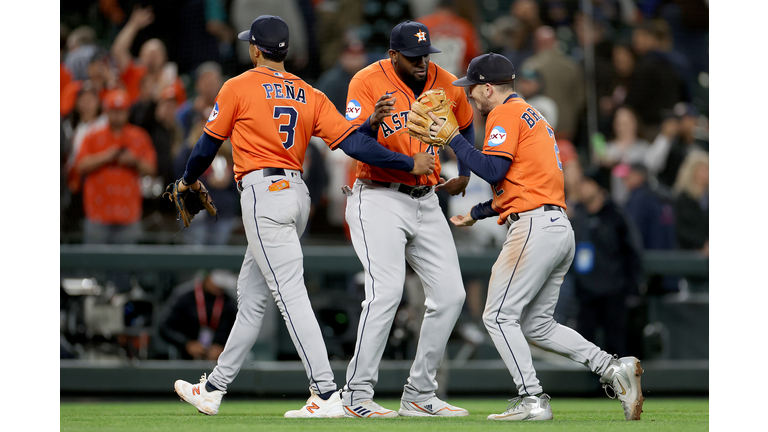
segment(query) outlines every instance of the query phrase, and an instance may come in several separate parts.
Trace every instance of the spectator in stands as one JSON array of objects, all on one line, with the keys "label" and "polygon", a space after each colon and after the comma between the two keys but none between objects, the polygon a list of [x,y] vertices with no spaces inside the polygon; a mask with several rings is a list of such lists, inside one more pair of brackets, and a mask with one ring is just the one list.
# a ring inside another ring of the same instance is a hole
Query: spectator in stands
[{"label": "spectator in stands", "polygon": [[176,115],[176,119],[182,129],[183,136],[186,137],[189,133],[195,119],[201,116],[207,117],[210,113],[217,95],[223,84],[223,79],[221,66],[215,62],[205,62],[198,67],[195,72],[195,90],[196,94],[194,98],[186,100],[178,109]]},{"label": "spectator in stands", "polygon": [[632,39],[632,45],[637,57],[637,61],[628,90],[625,103],[634,108],[641,118],[643,126],[642,130],[644,136],[654,137],[658,134],[662,120],[667,114],[672,112],[674,105],[684,99],[682,92],[681,80],[664,54],[660,51],[662,47],[662,41],[656,25],[653,21],[645,21],[637,26],[633,32]]},{"label": "spectator in stands", "polygon": [[607,94],[600,96],[598,100],[600,128],[606,135],[610,135],[610,131],[612,128],[612,119],[615,112],[618,108],[624,104],[635,68],[636,60],[633,52],[630,46],[622,43],[616,43],[612,49],[612,64],[613,70],[612,79],[609,84],[609,88]]},{"label": "spectator in stands", "polygon": [[177,101],[174,87],[167,87],[159,96],[152,109],[152,116],[147,123],[146,129],[150,136],[157,155],[157,174],[161,179],[161,184],[166,185],[176,180],[173,165],[173,159],[181,150],[183,139],[183,132],[181,128],[176,122]]},{"label": "spectator in stands", "polygon": [[659,134],[649,148],[646,158],[646,164],[650,172],[657,177],[660,183],[670,188],[674,185],[679,169],[685,158],[690,152],[697,150],[704,150],[705,143],[697,139],[694,132],[698,121],[698,112],[692,104],[679,103],[675,108],[675,115],[664,120]]},{"label": "spectator in stands", "polygon": [[75,167],[75,161],[78,155],[84,139],[89,133],[107,124],[107,115],[102,114],[100,92],[90,81],[86,81],[81,84],[75,100],[74,109],[63,122],[66,137],[68,142],[66,164],[62,170],[67,174],[69,190],[74,193],[79,192],[81,178]]},{"label": "spectator in stands", "polygon": [[677,241],[681,249],[698,250],[708,256],[709,220],[709,160],[707,151],[695,150],[687,155],[680,168],[673,190],[675,192],[674,209],[677,222],[676,227]]},{"label": "spectator in stands", "polygon": [[[626,349],[627,325],[627,297],[638,294],[642,276],[642,267],[639,252],[641,247],[635,228],[616,204],[612,202],[607,191],[610,183],[610,172],[604,167],[592,167],[585,171],[580,190],[580,202],[575,208],[571,221],[574,229],[576,248],[572,269],[575,273],[576,296],[580,304],[576,330],[589,340],[594,340],[607,351],[622,356],[628,354]],[[597,342],[597,329],[602,329],[605,341]]]},{"label": "spectator in stands", "polygon": [[481,54],[480,40],[473,24],[458,15],[455,6],[456,0],[439,0],[435,12],[417,19],[429,29],[431,44],[442,51],[439,56],[433,56],[432,61],[458,77],[463,77],[471,60]]},{"label": "spectator in stands", "polygon": [[641,236],[644,249],[662,249],[667,250],[676,248],[674,214],[672,206],[672,198],[670,192],[657,186],[650,186],[648,170],[643,163],[633,163],[622,179],[629,196],[624,208],[627,215],[638,229]]},{"label": "spectator in stands", "polygon": [[67,53],[63,60],[66,67],[72,75],[73,80],[81,81],[89,78],[88,69],[91,60],[98,50],[96,43],[96,32],[92,27],[84,25],[76,28],[70,32],[67,38]]},{"label": "spectator in stands", "polygon": [[161,338],[177,349],[180,359],[216,360],[223,350],[237,314],[237,302],[225,291],[236,283],[236,276],[225,270],[215,270],[182,284],[175,288],[167,303],[167,312],[158,329]]},{"label": "spectator in stands", "polygon": [[513,65],[521,65],[537,51],[534,32],[543,25],[540,14],[539,4],[533,0],[515,0],[510,7],[510,14],[512,26],[510,36],[510,40],[502,45],[508,48],[502,54],[509,58]]},{"label": "spectator in stands", "polygon": [[[240,197],[233,175],[232,147],[230,142],[226,139],[217,153],[209,169],[202,175],[200,179],[209,191],[217,206],[217,217],[212,217],[205,210],[198,213],[189,228],[184,229],[182,240],[185,244],[210,245],[227,245],[235,229],[242,224],[240,206]],[[181,178],[184,173],[188,159],[203,129],[207,119],[207,115],[196,118],[191,131],[174,160],[174,166],[175,178]]]},{"label": "spectator in stands", "polygon": [[237,63],[235,47],[233,43],[235,39],[235,32],[229,24],[226,8],[227,0],[185,0],[177,11],[178,29],[178,39],[181,43],[181,48],[177,52],[176,58],[181,72],[193,71],[202,64],[209,61],[235,66]]},{"label": "spectator in stands", "polygon": [[140,221],[142,214],[142,195],[139,186],[139,177],[146,175],[154,175],[156,168],[156,154],[146,131],[128,123],[128,114],[129,102],[127,93],[123,90],[113,90],[107,94],[103,103],[108,119],[108,124],[86,136],[75,162],[76,169],[85,177],[83,192],[85,219],[83,243],[135,243],[140,240],[142,233]]},{"label": "spectator in stands", "polygon": [[350,40],[346,45],[338,61],[334,67],[324,72],[320,77],[315,87],[324,93],[334,105],[340,113],[345,114],[346,110],[348,86],[354,74],[369,64],[365,48],[359,40]]},{"label": "spectator in stands", "polygon": [[[118,81],[114,70],[111,64],[109,55],[106,51],[98,50],[91,58],[88,64],[87,71],[88,78],[87,79],[92,87],[98,92],[100,98],[103,99],[107,92],[117,86]],[[63,87],[60,97],[60,114],[62,118],[70,114],[74,108],[78,94],[83,85],[84,80],[72,80]]]},{"label": "spectator in stands", "polygon": [[130,49],[138,33],[154,21],[154,15],[151,7],[135,7],[128,21],[113,42],[111,49],[112,56],[116,64],[123,84],[129,96],[131,102],[137,101],[143,88],[155,98],[168,86],[175,86],[176,96],[179,105],[186,100],[186,91],[178,73],[177,65],[168,61],[165,44],[160,39],[150,39],[143,43],[139,52],[138,63],[132,56]]},{"label": "spectator in stands", "polygon": [[624,106],[618,109],[614,116],[614,139],[607,144],[606,153],[601,159],[601,164],[606,167],[612,168],[611,185],[610,190],[614,202],[621,206],[627,201],[628,193],[620,178],[625,175],[631,164],[636,163],[644,163],[649,143],[638,136],[639,122],[636,114],[630,107]]},{"label": "spectator in stands", "polygon": [[557,105],[553,99],[544,95],[545,84],[543,79],[537,71],[529,69],[522,69],[517,77],[515,88],[518,94],[528,103],[542,114],[552,128],[557,129],[558,119],[558,110]]},{"label": "spectator in stands", "polygon": [[555,130],[556,136],[573,140],[579,115],[584,106],[585,100],[585,86],[579,66],[558,48],[556,35],[553,29],[547,26],[542,26],[535,31],[534,36],[535,55],[531,57],[522,64],[522,69],[529,69],[536,70],[542,77],[546,84],[543,94],[554,100],[558,108],[558,124]]}]

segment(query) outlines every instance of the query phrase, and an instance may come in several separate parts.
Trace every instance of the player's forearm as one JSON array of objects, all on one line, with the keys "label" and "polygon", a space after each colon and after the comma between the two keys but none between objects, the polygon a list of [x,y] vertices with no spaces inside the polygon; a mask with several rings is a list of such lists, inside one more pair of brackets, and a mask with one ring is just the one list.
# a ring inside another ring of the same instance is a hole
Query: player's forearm
[{"label": "player's forearm", "polygon": [[182,178],[187,185],[191,185],[197,181],[202,174],[206,171],[213,161],[223,141],[212,137],[206,133],[204,131],[193,149],[187,162],[185,173]]},{"label": "player's forearm", "polygon": [[[469,144],[474,146],[474,140],[475,136],[473,124],[471,122],[466,128],[460,131],[460,133]],[[460,176],[470,177],[471,175],[470,169],[459,159],[457,157],[457,166]]]},{"label": "player's forearm", "polygon": [[412,157],[389,150],[370,137],[356,131],[345,138],[338,146],[349,156],[361,162],[382,168],[395,169],[410,172],[414,169],[414,162]]},{"label": "player's forearm", "polygon": [[476,149],[460,134],[453,138],[449,144],[454,151],[459,161],[466,166],[473,172],[487,182],[492,185],[496,184],[503,179],[510,167],[511,161],[505,158],[498,156],[484,154]]},{"label": "player's forearm", "polygon": [[486,202],[478,204],[473,207],[470,212],[472,219],[477,220],[481,220],[490,217],[494,217],[499,215],[499,212],[493,209],[492,204],[492,199]]}]

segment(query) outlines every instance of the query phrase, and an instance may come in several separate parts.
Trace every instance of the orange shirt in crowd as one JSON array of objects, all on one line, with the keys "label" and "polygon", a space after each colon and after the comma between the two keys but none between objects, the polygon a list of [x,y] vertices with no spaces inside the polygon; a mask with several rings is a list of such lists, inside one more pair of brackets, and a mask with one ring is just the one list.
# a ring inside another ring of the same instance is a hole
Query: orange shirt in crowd
[{"label": "orange shirt in crowd", "polygon": [[218,94],[212,111],[204,129],[211,137],[222,140],[229,138],[232,143],[235,179],[239,180],[251,171],[266,168],[283,168],[302,171],[303,163],[308,143],[312,135],[321,138],[331,149],[335,149],[344,138],[354,131],[354,127],[341,116],[325,94],[313,88],[296,75],[262,66],[250,70],[225,82]]},{"label": "orange shirt in crowd", "polygon": [[64,64],[65,63],[60,63],[60,94],[62,93],[64,89],[72,80],[72,76]]},{"label": "orange shirt in crowd", "polygon": [[418,19],[423,24],[429,29],[431,44],[443,52],[435,54],[433,60],[450,72],[458,76],[463,76],[471,60],[482,54],[480,40],[473,25],[467,20],[447,11],[441,10],[434,13]]},{"label": "orange shirt in crowd", "polygon": [[[84,182],[83,193],[84,210],[87,220],[104,224],[128,225],[139,221],[142,214],[142,197],[137,170],[113,163],[102,166],[87,175]],[[84,157],[97,154],[114,147],[123,147],[132,152],[135,156],[156,167],[156,153],[149,136],[145,130],[137,126],[126,124],[119,134],[115,134],[108,125],[93,132],[85,137],[75,163],[77,166]]]},{"label": "orange shirt in crowd", "polygon": [[[124,71],[122,72],[120,77],[129,96],[131,103],[136,102],[141,92],[141,81],[147,72],[147,68],[131,61]],[[177,76],[174,82],[174,87],[177,103],[180,105],[186,101],[186,90],[183,83],[179,77]]]},{"label": "orange shirt in crowd", "polygon": [[500,215],[498,223],[503,225],[510,214],[532,210],[546,204],[558,205],[565,210],[564,179],[559,151],[553,128],[548,124],[541,114],[522,99],[513,94],[502,104],[493,109],[487,117],[485,133],[486,141],[483,148],[485,154],[505,157],[512,160],[509,170],[502,181],[492,186],[494,196],[492,206]]},{"label": "orange shirt in crowd", "polygon": [[[77,100],[78,93],[82,87],[84,81],[71,81],[63,88],[60,97],[60,116],[65,117],[73,111]],[[99,91],[99,99],[102,101],[110,89],[104,88]]]},{"label": "orange shirt in crowd", "polygon": [[[405,127],[411,106],[415,99],[414,92],[399,78],[389,58],[374,63],[358,72],[350,82],[347,100],[346,118],[355,126],[360,126],[374,112],[375,104],[382,95],[391,93],[396,99],[390,117],[384,119],[379,128],[377,139],[380,144],[392,151],[412,156],[417,153],[427,151],[435,155],[435,169],[433,174],[418,176],[399,170],[375,167],[361,162],[357,163],[357,178],[387,182],[402,183],[413,186],[418,185],[437,185],[440,172],[439,155],[427,145],[409,135]],[[467,127],[473,122],[473,111],[463,88],[451,85],[457,78],[431,61],[428,67],[424,91],[440,88],[445,90],[447,99],[457,103],[452,107],[461,130]]]}]

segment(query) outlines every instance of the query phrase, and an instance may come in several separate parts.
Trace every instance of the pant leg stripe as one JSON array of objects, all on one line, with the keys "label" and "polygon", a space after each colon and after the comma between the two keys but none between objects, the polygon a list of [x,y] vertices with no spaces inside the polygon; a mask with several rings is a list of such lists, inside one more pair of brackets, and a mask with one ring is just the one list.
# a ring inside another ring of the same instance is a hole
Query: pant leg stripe
[{"label": "pant leg stripe", "polygon": [[283,299],[282,293],[280,291],[280,286],[273,269],[272,268],[266,253],[260,234],[256,214],[256,204],[255,187],[251,186],[254,199],[253,211],[255,224],[260,244],[266,260],[277,286],[277,291],[285,311],[294,334],[303,354],[310,372],[310,378],[317,388],[318,393],[320,390],[315,379],[314,380],[311,364],[301,342],[298,334],[296,331],[286,304]]},{"label": "pant leg stripe", "polygon": [[[352,381],[356,373],[359,360],[359,356],[364,338],[364,333],[365,327],[370,310],[370,306],[375,298],[375,280],[373,277],[371,270],[371,265],[364,228],[363,228],[361,208],[362,202],[362,184],[360,184],[360,188],[358,193],[359,199],[359,213],[360,225],[363,237],[363,239],[366,251],[366,258],[368,262],[368,271],[372,281],[372,300],[368,303],[365,317],[362,324],[360,335],[360,339],[357,352],[355,354],[355,366],[352,374],[348,380],[348,383]],[[350,403],[354,406],[354,390],[350,389]]]},{"label": "pant leg stripe", "polygon": [[500,305],[496,317],[496,322],[503,337],[512,356],[521,378],[521,379],[525,392],[528,393],[527,388],[526,388],[523,375],[520,369],[513,351],[504,333],[501,325],[498,320],[499,316],[510,287],[513,278],[523,253],[531,234],[532,230],[533,221],[530,219],[529,231],[528,235],[516,263],[506,289]]}]

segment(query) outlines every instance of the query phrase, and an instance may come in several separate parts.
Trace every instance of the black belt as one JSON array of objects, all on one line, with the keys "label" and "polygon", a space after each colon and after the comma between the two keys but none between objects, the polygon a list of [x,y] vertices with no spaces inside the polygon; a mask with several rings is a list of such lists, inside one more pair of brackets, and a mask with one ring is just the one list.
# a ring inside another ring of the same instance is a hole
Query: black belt
[{"label": "black belt", "polygon": [[[262,173],[263,177],[274,176],[287,176],[286,170],[283,168],[262,168]],[[237,182],[238,190],[242,192],[243,190],[242,184],[242,180]]]},{"label": "black belt", "polygon": [[[408,195],[414,198],[419,198],[424,196],[428,194],[431,190],[433,186],[411,186],[403,184],[400,184],[397,191]],[[371,182],[375,184],[390,188],[392,183],[388,182],[384,182],[372,180]]]},{"label": "black belt", "polygon": [[[545,204],[543,207],[545,211],[558,211],[563,212],[563,210],[561,207],[554,205]],[[510,220],[514,222],[520,219],[520,217],[518,213],[513,213],[509,215]]]}]

